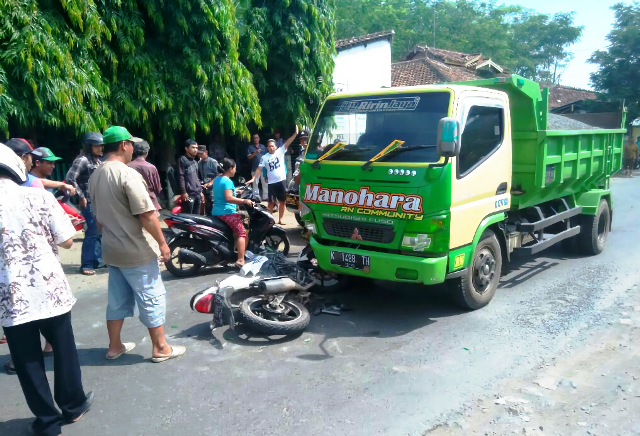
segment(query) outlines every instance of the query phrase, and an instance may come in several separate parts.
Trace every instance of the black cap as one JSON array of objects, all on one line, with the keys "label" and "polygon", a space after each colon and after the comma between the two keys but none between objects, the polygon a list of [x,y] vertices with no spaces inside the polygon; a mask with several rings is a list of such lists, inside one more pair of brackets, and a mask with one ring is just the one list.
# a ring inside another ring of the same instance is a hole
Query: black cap
[{"label": "black cap", "polygon": [[97,132],[89,132],[84,135],[82,140],[83,144],[92,145],[102,145],[103,143],[103,136],[101,133]]},{"label": "black cap", "polygon": [[305,130],[302,130],[299,135],[300,138],[309,138],[309,131]]},{"label": "black cap", "polygon": [[29,143],[25,139],[21,138],[13,138],[8,141],[4,144],[8,147],[17,155],[21,157],[24,155],[29,154],[34,150]]}]

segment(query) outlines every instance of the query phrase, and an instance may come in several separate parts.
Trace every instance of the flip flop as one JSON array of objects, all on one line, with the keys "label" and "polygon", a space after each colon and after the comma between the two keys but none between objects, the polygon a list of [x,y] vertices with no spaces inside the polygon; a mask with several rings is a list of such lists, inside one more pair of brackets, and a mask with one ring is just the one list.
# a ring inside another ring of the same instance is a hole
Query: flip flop
[{"label": "flip flop", "polygon": [[4,337],[0,338],[0,344],[4,344],[8,342],[7,341],[6,337],[2,336]]},{"label": "flip flop", "polygon": [[154,363],[160,363],[165,361],[171,359],[178,357],[186,353],[186,347],[182,346],[175,345],[173,346],[172,347],[172,351],[171,355],[167,356],[159,357],[154,357],[150,360]]},{"label": "flip flop", "polygon": [[81,274],[87,276],[93,276],[97,273],[93,270],[81,270]]},{"label": "flip flop", "polygon": [[134,349],[136,346],[136,344],[132,342],[123,343],[125,349],[118,354],[116,355],[111,357],[107,355],[105,356],[107,360],[113,360],[117,359],[123,355]]}]

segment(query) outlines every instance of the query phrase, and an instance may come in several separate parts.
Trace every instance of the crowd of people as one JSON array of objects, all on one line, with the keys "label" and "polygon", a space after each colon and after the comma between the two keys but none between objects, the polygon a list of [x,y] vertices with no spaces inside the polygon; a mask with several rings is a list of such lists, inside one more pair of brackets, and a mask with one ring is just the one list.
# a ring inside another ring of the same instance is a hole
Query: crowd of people
[{"label": "crowd of people", "polygon": [[[150,147],[146,141],[132,136],[125,127],[113,126],[102,133],[92,132],[82,136],[82,153],[73,162],[63,182],[49,180],[59,158],[47,147],[34,148],[23,138],[13,138],[0,146],[0,323],[5,333],[1,341],[8,343],[11,359],[4,365],[8,374],[17,374],[28,405],[37,419],[27,427],[30,434],[56,436],[61,435],[61,426],[78,421],[91,407],[94,395],[84,390],[71,321],[71,310],[76,301],[58,257],[59,248],[71,249],[76,229],[52,193],[58,191],[77,197],[86,225],[81,254],[80,273],[93,276],[98,268],[108,268],[106,320],[109,342],[105,358],[113,361],[134,349],[137,344],[122,340],[121,333],[125,318],[133,317],[136,304],[141,322],[148,329],[152,347],[152,361],[158,363],[184,355],[186,347],[168,344],[165,338],[166,307],[165,292],[158,263],[169,261],[170,250],[164,239],[159,220],[161,185],[157,168],[147,161]],[[237,169],[235,161],[227,157],[220,146],[212,146],[213,159],[206,147],[188,139],[175,168],[178,199],[184,213],[203,213],[216,216],[226,222],[234,232],[238,256],[237,266],[243,266],[247,235],[242,219],[237,213],[237,206],[252,202],[238,198],[233,180]],[[284,142],[277,131],[264,147],[256,134],[247,152],[253,176],[248,183],[260,192],[258,183],[263,182],[262,197],[268,197],[271,210],[280,203],[280,224],[283,220],[286,184],[293,176],[290,146],[298,134],[297,126],[295,133]],[[45,356],[53,356],[55,385],[53,397],[46,377],[44,361]],[[308,135],[303,133],[300,143],[304,146]],[[46,339],[43,349],[40,335]]]}]

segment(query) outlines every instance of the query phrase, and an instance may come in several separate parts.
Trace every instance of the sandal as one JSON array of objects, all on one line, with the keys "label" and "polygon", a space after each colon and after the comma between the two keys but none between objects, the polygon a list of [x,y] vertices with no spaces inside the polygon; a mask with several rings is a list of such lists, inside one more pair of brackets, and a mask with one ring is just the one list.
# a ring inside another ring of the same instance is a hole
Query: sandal
[{"label": "sandal", "polygon": [[124,347],[124,350],[123,350],[118,354],[114,356],[109,356],[107,355],[105,356],[107,360],[113,360],[117,359],[123,355],[134,349],[136,346],[136,344],[132,342],[126,342],[128,343],[123,343]]},{"label": "sandal", "polygon": [[236,261],[234,265],[239,268],[241,268],[245,265],[244,261],[243,263],[239,263],[239,261]]},{"label": "sandal", "polygon": [[7,341],[6,336],[2,336],[2,338],[0,338],[0,344],[4,344],[8,342]]},{"label": "sandal", "polygon": [[171,359],[178,357],[186,353],[186,347],[182,346],[175,345],[173,346],[172,347],[172,351],[170,355],[161,357],[154,357],[150,360],[154,363],[160,363],[165,361]]},{"label": "sandal", "polygon": [[86,270],[81,270],[81,274],[87,276],[94,276],[96,274],[95,270],[91,270],[85,269]]}]

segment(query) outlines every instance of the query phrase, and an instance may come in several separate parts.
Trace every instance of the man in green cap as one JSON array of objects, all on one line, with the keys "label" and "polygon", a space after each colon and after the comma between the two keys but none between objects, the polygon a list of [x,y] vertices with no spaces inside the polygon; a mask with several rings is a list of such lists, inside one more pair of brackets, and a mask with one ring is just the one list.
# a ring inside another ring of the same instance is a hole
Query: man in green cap
[{"label": "man in green cap", "polygon": [[56,156],[49,148],[43,147],[39,147],[31,152],[33,165],[30,171],[30,174],[40,179],[46,189],[52,192],[58,189],[66,190],[70,195],[75,195],[75,189],[70,185],[63,182],[49,180],[55,168],[55,162],[62,159],[62,158]]},{"label": "man in green cap", "polygon": [[159,245],[161,261],[166,262],[170,259],[170,252],[161,230],[156,211],[143,178],[136,170],[126,165],[131,162],[134,149],[133,144],[143,140],[132,137],[125,127],[114,126],[106,130],[103,135],[105,162],[94,171],[89,180],[89,193],[94,205],[97,221],[102,233],[102,247],[103,261],[109,267],[108,302],[106,313],[107,327],[110,343],[105,359],[113,360],[132,350],[137,344],[130,342],[122,343],[121,336],[124,319],[134,315],[134,305],[138,306],[141,322],[148,328],[153,347],[152,360],[155,364],[185,354],[185,346],[170,346],[166,341],[163,326],[166,320],[166,293],[160,274],[157,255],[143,234],[143,227]]}]

